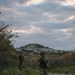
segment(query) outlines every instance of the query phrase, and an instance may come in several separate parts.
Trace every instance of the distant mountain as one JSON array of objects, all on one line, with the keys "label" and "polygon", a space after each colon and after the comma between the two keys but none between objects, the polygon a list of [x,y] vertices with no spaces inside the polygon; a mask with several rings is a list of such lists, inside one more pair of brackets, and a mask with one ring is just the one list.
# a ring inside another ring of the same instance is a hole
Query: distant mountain
[{"label": "distant mountain", "polygon": [[64,50],[57,50],[52,48],[46,47],[42,45],[38,44],[28,44],[24,46],[22,46],[16,49],[18,51],[22,51],[26,54],[29,55],[27,54],[40,53],[42,51],[44,51],[48,53],[48,54],[51,53],[64,53]]},{"label": "distant mountain", "polygon": [[30,48],[28,47],[33,48],[45,48],[45,47],[39,44],[28,44],[19,48]]},{"label": "distant mountain", "polygon": [[[27,44],[27,45],[19,47],[20,48],[16,48],[17,51],[23,51],[27,53],[40,53],[42,51],[51,51],[52,47],[51,49],[48,47],[42,46],[44,45],[36,44]],[[52,51],[53,51],[53,50],[52,49]]]}]

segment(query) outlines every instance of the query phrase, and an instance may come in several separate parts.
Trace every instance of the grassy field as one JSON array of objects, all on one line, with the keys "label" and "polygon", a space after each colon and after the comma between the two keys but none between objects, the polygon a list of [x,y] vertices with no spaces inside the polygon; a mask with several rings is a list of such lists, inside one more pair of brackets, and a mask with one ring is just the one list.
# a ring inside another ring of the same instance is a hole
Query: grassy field
[{"label": "grassy field", "polygon": [[[0,71],[0,75],[39,75],[40,74],[38,69],[34,69],[29,67],[25,68],[24,67],[22,71],[19,71],[18,67],[11,67],[6,69],[5,69],[2,71]],[[59,75],[61,73],[62,74],[66,72],[67,70],[67,72],[73,74],[71,75],[75,75],[75,66],[69,66],[71,67],[67,67],[57,68],[49,69],[49,73],[53,73],[56,74],[54,73],[59,73],[56,75]],[[53,75],[53,74],[49,74],[49,75]],[[67,75],[69,74],[64,74]]]},{"label": "grassy field", "polygon": [[21,71],[19,71],[18,67],[11,67],[7,69],[5,69],[2,71],[0,71],[0,75],[39,75],[39,70],[34,69],[27,67],[29,68],[25,68]]},{"label": "grassy field", "polygon": [[[13,62],[12,60],[10,66],[12,66],[8,68],[1,71],[0,70],[0,75],[40,75],[39,69],[37,64],[37,68],[35,65],[32,69],[32,67],[27,67],[30,66],[25,64],[22,66],[24,66],[22,71],[19,71],[18,66],[18,60],[14,60]],[[60,67],[57,66],[55,67],[56,66],[52,67],[54,66],[49,67],[48,71],[49,73],[49,75],[60,75],[64,75],[65,72],[71,73],[71,75],[75,75],[75,66],[66,66],[68,65],[64,66],[63,65]],[[33,56],[30,56],[25,58],[28,59],[23,63],[26,63],[26,61],[30,61],[29,60],[34,62],[35,59],[37,60],[37,57]],[[52,73],[53,73],[54,74],[52,74]],[[61,73],[62,74],[60,74],[60,73]],[[65,75],[66,75],[66,74],[65,73]],[[68,75],[68,74],[67,73],[67,75]],[[35,58],[34,58],[34,57],[35,57]]]}]

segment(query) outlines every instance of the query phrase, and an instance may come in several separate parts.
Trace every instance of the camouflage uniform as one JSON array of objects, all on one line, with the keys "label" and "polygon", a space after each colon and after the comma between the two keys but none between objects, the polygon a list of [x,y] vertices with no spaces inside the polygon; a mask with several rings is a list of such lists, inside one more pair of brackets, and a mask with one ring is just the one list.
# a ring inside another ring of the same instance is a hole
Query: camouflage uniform
[{"label": "camouflage uniform", "polygon": [[19,60],[19,70],[22,70],[22,66],[24,59],[24,57],[20,51]]},{"label": "camouflage uniform", "polygon": [[40,71],[40,75],[48,75],[48,62],[44,55],[46,54],[41,54],[41,56],[39,60]]}]

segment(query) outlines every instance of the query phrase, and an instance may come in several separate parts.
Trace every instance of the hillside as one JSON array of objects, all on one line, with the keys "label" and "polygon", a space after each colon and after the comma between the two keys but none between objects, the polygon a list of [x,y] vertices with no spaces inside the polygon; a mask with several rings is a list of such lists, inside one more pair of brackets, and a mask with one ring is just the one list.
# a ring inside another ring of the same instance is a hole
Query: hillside
[{"label": "hillside", "polygon": [[45,47],[39,44],[28,44],[19,48],[30,48],[28,47],[33,48],[45,48]]},{"label": "hillside", "polygon": [[28,44],[24,46],[22,46],[16,49],[18,51],[23,51],[25,55],[32,54],[37,54],[41,52],[42,51],[46,52],[48,54],[54,54],[52,55],[58,54],[62,54],[67,52],[68,51],[54,49],[52,48],[46,47],[42,45],[38,44]]}]

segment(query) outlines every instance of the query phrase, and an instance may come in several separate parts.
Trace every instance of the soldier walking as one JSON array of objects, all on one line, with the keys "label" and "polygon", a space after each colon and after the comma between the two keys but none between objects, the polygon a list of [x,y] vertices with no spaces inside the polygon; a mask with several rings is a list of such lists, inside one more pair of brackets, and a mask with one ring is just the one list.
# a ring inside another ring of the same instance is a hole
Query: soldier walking
[{"label": "soldier walking", "polygon": [[22,70],[22,66],[24,59],[24,55],[23,57],[22,51],[21,51],[18,58],[19,58],[19,68],[20,72]]},{"label": "soldier walking", "polygon": [[41,52],[40,55],[41,56],[39,60],[40,73],[40,75],[48,75],[48,62],[46,58],[45,57],[45,52]]}]

